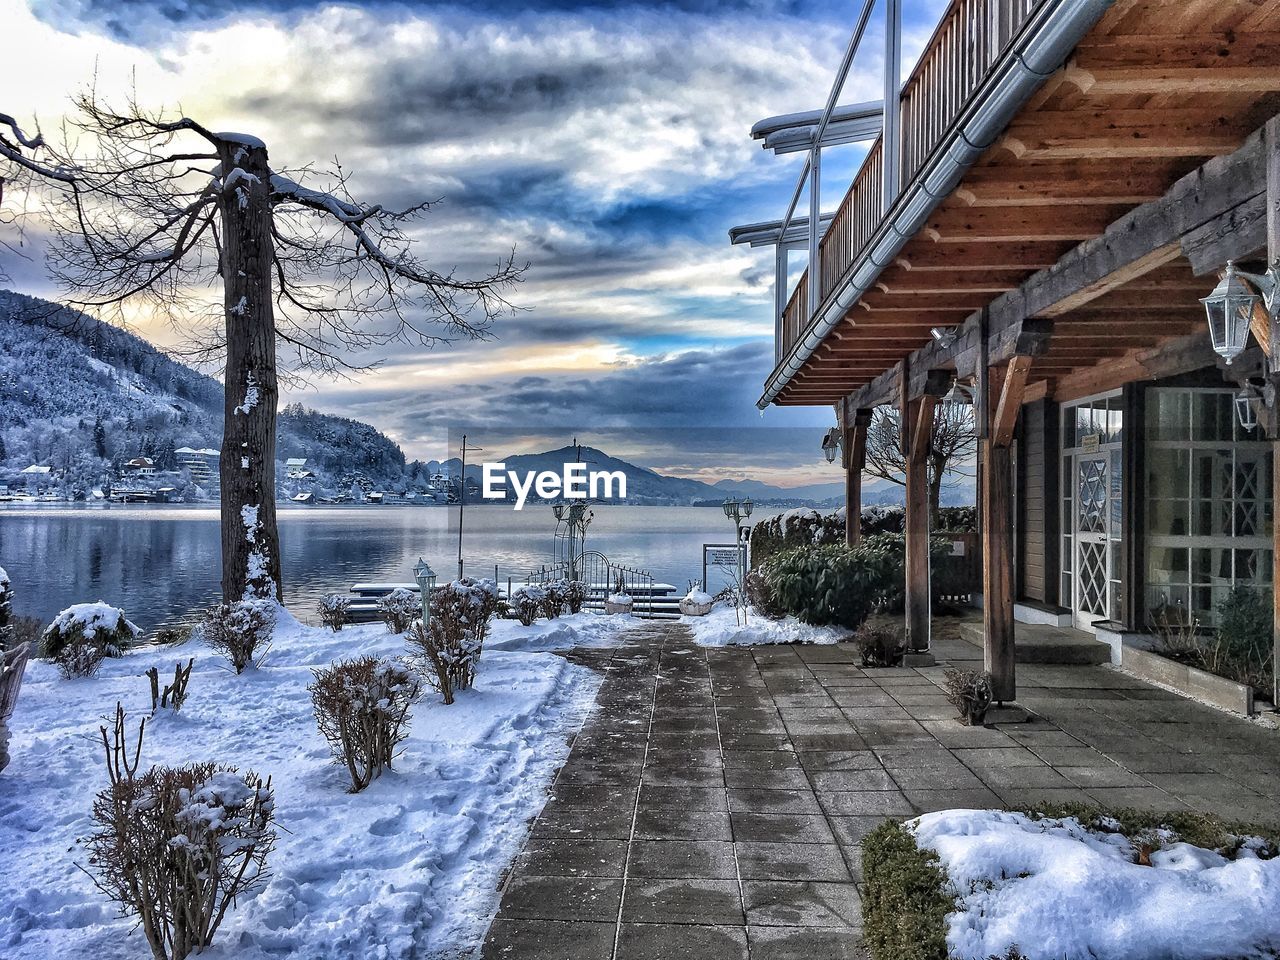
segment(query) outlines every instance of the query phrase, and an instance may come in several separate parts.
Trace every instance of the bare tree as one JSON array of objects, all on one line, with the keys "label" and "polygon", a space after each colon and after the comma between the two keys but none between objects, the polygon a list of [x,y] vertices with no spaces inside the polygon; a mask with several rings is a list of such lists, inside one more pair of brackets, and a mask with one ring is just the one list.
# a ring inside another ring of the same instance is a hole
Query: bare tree
[{"label": "bare tree", "polygon": [[[397,341],[431,345],[450,340],[484,338],[493,319],[511,308],[504,294],[524,273],[509,254],[484,276],[469,279],[431,269],[416,253],[407,229],[433,207],[428,201],[397,211],[353,199],[342,167],[323,173],[271,167],[265,143],[249,134],[211,131],[191,118],[145,111],[132,99],[117,112],[90,91],[74,98],[75,109],[57,151],[10,124],[9,150],[0,153],[16,171],[42,180],[52,196],[53,237],[47,254],[51,271],[77,306],[100,312],[145,303],[190,335],[197,359],[221,358],[225,375],[224,433],[221,453],[222,589],[227,603],[247,596],[280,597],[280,562],[274,484],[279,350],[288,355],[287,369],[297,373],[339,374],[368,367],[354,358]],[[221,306],[193,307],[200,293],[221,287]],[[36,148],[49,154],[49,163],[34,163],[29,153]]]},{"label": "bare tree", "polygon": [[[931,524],[936,529],[939,525],[939,513],[942,488],[954,483],[953,477],[971,475],[965,466],[976,450],[973,406],[943,402],[935,407],[932,441],[926,461]],[[901,445],[900,413],[896,408],[878,407],[875,411],[868,429],[866,472],[899,485],[905,485],[905,459]]]}]

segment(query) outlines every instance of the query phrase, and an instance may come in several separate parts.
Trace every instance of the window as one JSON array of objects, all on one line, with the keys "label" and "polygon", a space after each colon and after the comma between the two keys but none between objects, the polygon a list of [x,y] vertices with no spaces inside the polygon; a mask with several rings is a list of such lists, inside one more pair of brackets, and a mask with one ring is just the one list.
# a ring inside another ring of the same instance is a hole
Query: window
[{"label": "window", "polygon": [[1147,393],[1146,497],[1146,606],[1149,619],[1171,608],[1187,612],[1206,626],[1215,623],[1217,606],[1234,584],[1269,585],[1271,578],[1272,506],[1269,494],[1271,463],[1269,445],[1258,431],[1244,431],[1234,415],[1231,390],[1155,388]]}]

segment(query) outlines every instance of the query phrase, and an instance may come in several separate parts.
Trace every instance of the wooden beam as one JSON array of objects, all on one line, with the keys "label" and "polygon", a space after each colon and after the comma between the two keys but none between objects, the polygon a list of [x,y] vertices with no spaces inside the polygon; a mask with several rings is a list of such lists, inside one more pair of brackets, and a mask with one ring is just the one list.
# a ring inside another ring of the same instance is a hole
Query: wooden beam
[{"label": "wooden beam", "polygon": [[1066,296],[1047,309],[1040,313],[1044,316],[1060,316],[1099,299],[1142,276],[1178,259],[1181,252],[1181,245],[1175,242],[1166,244],[1121,267],[1110,274],[1097,280]]},{"label": "wooden beam", "polygon": [[931,617],[930,516],[927,474],[927,454],[931,444],[936,397],[926,395],[902,403],[902,422],[911,424],[909,435],[904,438],[906,499],[905,518],[905,592],[907,648],[913,654],[920,655],[928,653],[930,646]]},{"label": "wooden beam", "polygon": [[1055,402],[1063,403],[1115,389],[1128,382],[1165,378],[1215,365],[1218,359],[1212,350],[1206,331],[1136,350],[1105,361],[1096,366],[1058,379],[1053,395]]},{"label": "wooden beam", "polygon": [[1190,262],[1193,274],[1203,276],[1216,271],[1229,260],[1244,260],[1267,245],[1266,193],[1259,191],[1256,195],[1198,227],[1183,237],[1180,244],[1183,254]]},{"label": "wooden beam", "polygon": [[1015,355],[1010,360],[1002,382],[998,403],[993,415],[990,444],[998,448],[1006,448],[1011,446],[1017,421],[1023,402],[1023,397],[1032,360],[1030,355]]},{"label": "wooden beam", "polygon": [[1053,266],[1072,243],[1061,241],[1033,242],[951,243],[944,245],[915,242],[894,262],[912,271],[948,270],[985,270],[1000,269],[1033,271]]},{"label": "wooden beam", "polygon": [[[1264,136],[1266,163],[1266,228],[1268,264],[1280,264],[1280,118],[1273,118],[1265,127]],[[1273,650],[1272,703],[1280,706],[1280,589],[1273,590]],[[1273,408],[1267,418],[1272,440],[1272,511],[1280,502],[1280,460],[1280,417]],[[1280,584],[1280,523],[1273,523],[1273,584]],[[1267,341],[1274,370],[1279,338],[1272,320]],[[1272,372],[1270,378],[1272,388],[1280,384],[1280,376]]]},{"label": "wooden beam", "polygon": [[1170,96],[1221,93],[1262,94],[1280,91],[1280,71],[1273,66],[1248,66],[1208,69],[1181,67],[1166,67],[1157,62],[1145,66],[1086,70],[1077,66],[1070,72],[1069,82],[1091,98],[1144,95]]},{"label": "wooden beam", "polygon": [[1054,210],[1053,216],[1034,208],[987,208],[945,207],[932,215],[924,228],[925,235],[940,243],[1031,242],[1078,242],[1096,237],[1110,224],[1130,208],[1123,205],[1067,205]]},{"label": "wooden beam", "polygon": [[1045,111],[1033,114],[1007,128],[997,145],[1022,160],[1105,160],[1143,158],[1207,157],[1234,151],[1254,125],[1234,111],[1183,108],[1133,109],[1108,107],[1082,110]]},{"label": "wooden beam", "polygon": [[998,445],[994,436],[981,442],[981,539],[983,554],[984,669],[991,677],[993,698],[1000,703],[1016,700],[1016,665],[1013,582],[1011,447]]}]

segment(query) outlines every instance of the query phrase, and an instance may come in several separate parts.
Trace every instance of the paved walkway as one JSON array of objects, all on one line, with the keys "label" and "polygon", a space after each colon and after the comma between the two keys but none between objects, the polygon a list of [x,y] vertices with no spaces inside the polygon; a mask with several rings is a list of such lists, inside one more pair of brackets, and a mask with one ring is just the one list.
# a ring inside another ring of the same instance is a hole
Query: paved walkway
[{"label": "paved walkway", "polygon": [[[606,671],[596,707],[577,737],[525,848],[508,875],[483,951],[484,960],[841,960],[865,957],[860,934],[860,839],[882,819],[956,807],[985,807],[1071,800],[1161,809],[1191,807],[1230,816],[1280,821],[1280,735],[1099,667],[1020,666],[1020,702],[1039,715],[1033,722],[976,730],[958,725],[939,685],[943,668],[863,670],[852,645],[699,648],[680,624],[657,623],[638,627],[621,647],[570,654]],[[938,644],[937,654],[953,663],[976,658],[975,648],[957,639]]]}]

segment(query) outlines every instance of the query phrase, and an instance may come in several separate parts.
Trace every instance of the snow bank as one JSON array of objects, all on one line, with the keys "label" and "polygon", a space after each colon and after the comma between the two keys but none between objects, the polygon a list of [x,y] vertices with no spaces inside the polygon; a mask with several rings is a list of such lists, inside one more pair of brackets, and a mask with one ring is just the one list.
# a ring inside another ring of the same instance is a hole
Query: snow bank
[{"label": "snow bank", "polygon": [[1083,827],[1076,819],[1034,820],[1020,813],[955,810],[925,815],[907,824],[921,847],[936,850],[960,898],[960,909],[948,918],[948,948],[955,958],[981,958],[1002,954],[1015,943],[1030,960],[1085,958],[1092,960],[1210,960],[1223,957],[1271,957],[1280,945],[1280,859],[1260,860],[1248,843],[1235,860],[1177,841],[1150,855],[1151,866],[1137,865],[1133,847],[1123,835]]},{"label": "snow bank", "polygon": [[287,956],[316,960],[456,957],[477,943],[496,904],[499,875],[522,845],[526,830],[598,689],[599,675],[551,653],[527,652],[606,639],[607,618],[568,618],[526,630],[512,621],[494,622],[493,640],[481,661],[476,687],[447,708],[430,694],[413,709],[410,735],[390,772],[356,796],[316,728],[307,688],[312,667],[355,655],[396,656],[405,652],[403,640],[379,624],[348,627],[338,633],[302,625],[282,610],[269,656],[262,669],[235,677],[218,657],[196,643],[167,648],[149,647],[106,663],[96,680],[63,681],[50,663],[31,663],[12,725],[14,758],[0,780],[0,954],[8,960],[77,956],[106,960],[136,960],[148,949],[77,868],[86,858],[74,840],[89,833],[91,796],[107,783],[96,728],[119,698],[136,722],[151,706],[145,670],[155,664],[164,676],[178,659],[197,658],[182,713],[163,713],[148,723],[142,763],[223,762],[273,777],[281,837],[268,865],[272,878],[262,892],[240,903],[223,924],[214,947],[201,955],[212,960],[259,960]]},{"label": "snow bank", "polygon": [[692,630],[697,643],[704,646],[716,646],[803,643],[831,644],[850,638],[849,631],[835,627],[817,627],[805,624],[790,616],[778,621],[768,620],[753,609],[749,611],[747,627],[740,626],[736,612],[730,605],[722,603],[716,606],[708,616],[681,618]]},{"label": "snow bank", "polygon": [[[609,645],[617,641],[617,634],[631,624],[630,618],[602,616],[594,613],[582,612],[563,616],[553,620],[538,620],[528,627],[524,627],[516,620],[492,620],[485,650],[528,651],[544,651],[566,649],[576,646],[597,647]],[[481,669],[485,665],[482,658]]]}]

